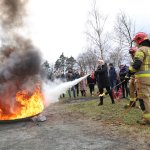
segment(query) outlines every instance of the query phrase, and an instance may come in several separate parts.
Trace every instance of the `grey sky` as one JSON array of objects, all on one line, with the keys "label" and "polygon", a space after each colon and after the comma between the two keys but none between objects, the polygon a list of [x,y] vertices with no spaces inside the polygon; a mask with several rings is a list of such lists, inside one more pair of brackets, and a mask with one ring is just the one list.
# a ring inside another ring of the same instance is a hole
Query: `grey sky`
[{"label": "grey sky", "polygon": [[[92,8],[92,0],[36,0],[32,0],[29,4],[29,10],[28,14],[30,15],[30,28],[31,36],[34,42],[41,50],[44,59],[46,59],[50,62],[54,62],[58,59],[62,52],[64,52],[64,55],[68,57],[72,56],[76,58],[80,52],[84,50],[86,46],[86,38],[84,33],[86,30],[85,26],[88,18],[88,13]],[[102,13],[108,16],[107,25],[108,32],[112,28],[115,16],[121,10],[125,11],[129,16],[135,20],[138,28],[140,30],[150,33],[150,17],[149,12],[150,0],[144,0],[144,4],[137,0],[97,0],[97,6]]]}]

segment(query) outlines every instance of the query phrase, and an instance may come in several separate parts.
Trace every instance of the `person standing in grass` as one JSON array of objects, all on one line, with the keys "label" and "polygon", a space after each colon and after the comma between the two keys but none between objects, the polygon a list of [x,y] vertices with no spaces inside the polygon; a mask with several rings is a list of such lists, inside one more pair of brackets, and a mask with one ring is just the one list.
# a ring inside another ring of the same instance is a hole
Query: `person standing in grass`
[{"label": "person standing in grass", "polygon": [[138,48],[135,54],[134,58],[133,63],[129,68],[129,70],[127,74],[126,79],[130,79],[130,78],[134,73],[135,75],[135,77],[137,89],[137,96],[139,99],[143,99],[145,107],[145,110],[143,114],[142,119],[137,121],[138,123],[143,125],[148,124],[150,124],[150,40],[147,34],[143,32],[139,32],[134,36],[133,41],[134,42],[136,47]]},{"label": "person standing in grass", "polygon": [[[74,75],[75,79],[79,79],[80,77],[80,75],[78,69],[76,70]],[[75,86],[75,88],[77,96],[79,96],[79,84],[78,82]]]},{"label": "person standing in grass", "polygon": [[[129,89],[130,101],[128,105],[127,103],[124,107],[125,109],[133,107],[137,106],[136,105],[136,101],[138,100],[139,101],[141,110],[144,111],[145,109],[144,103],[142,99],[137,98],[137,94],[136,85],[135,75],[133,75],[135,74],[131,75],[129,82]],[[129,53],[131,56],[133,62],[135,54],[135,52],[136,54],[137,48],[135,47],[133,47],[129,49]],[[133,63],[132,61],[131,65]]]},{"label": "person standing in grass", "polygon": [[98,106],[103,105],[103,97],[104,89],[105,87],[111,99],[112,104],[116,104],[115,103],[112,93],[112,90],[110,88],[110,84],[108,75],[108,71],[107,64],[103,61],[105,60],[100,60],[99,58],[98,62],[98,66],[95,72],[95,76],[96,80],[100,95],[100,104],[99,102]]},{"label": "person standing in grass", "polygon": [[[87,85],[87,81],[88,80],[84,79],[83,80],[79,82],[80,91],[82,96],[86,96]],[[85,74],[83,71],[80,73],[80,77],[83,77]]]},{"label": "person standing in grass", "polygon": [[117,78],[117,74],[115,68],[111,62],[109,65],[109,79],[111,88],[115,87],[116,86]]},{"label": "person standing in grass", "polygon": [[87,78],[87,83],[89,87],[91,96],[93,96],[94,90],[96,89],[94,89],[96,82],[94,74],[94,71],[91,71],[91,73]]},{"label": "person standing in grass", "polygon": [[[72,68],[69,68],[67,75],[66,73],[66,78],[67,82],[75,80],[74,74]],[[76,98],[76,95],[75,86],[72,86],[72,87],[68,89],[68,94],[71,99],[72,95],[71,97],[71,90],[73,93],[73,97]]]},{"label": "person standing in grass", "polygon": [[127,66],[122,64],[122,65],[119,66],[120,69],[119,74],[120,79],[122,88],[122,93],[123,91],[122,95],[123,93],[122,98],[127,98],[128,100],[129,91],[128,87],[128,83],[125,79],[125,75],[126,76],[128,71],[128,67]]}]

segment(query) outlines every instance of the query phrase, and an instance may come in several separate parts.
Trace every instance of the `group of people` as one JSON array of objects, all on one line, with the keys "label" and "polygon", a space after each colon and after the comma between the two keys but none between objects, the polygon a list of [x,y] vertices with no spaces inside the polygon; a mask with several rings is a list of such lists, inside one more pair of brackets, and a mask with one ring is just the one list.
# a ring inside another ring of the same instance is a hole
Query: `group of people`
[{"label": "group of people", "polygon": [[[91,96],[92,96],[95,89],[94,89],[96,81],[95,82],[94,71],[92,71],[90,75],[86,78],[88,79],[84,79],[74,86],[72,86],[72,87],[68,89],[68,94],[71,99],[72,95],[71,93],[73,92],[73,97],[75,98],[80,95],[79,94],[80,92],[81,96],[86,96],[87,92],[86,93],[87,89],[87,85],[89,88],[90,92]],[[77,69],[74,73],[73,70],[70,68],[66,74],[65,78],[66,77],[67,82],[72,81],[76,79],[80,79],[78,78],[85,76],[85,72],[83,72],[83,71],[79,73],[79,72]]]},{"label": "group of people", "polygon": [[118,91],[119,93],[121,88],[121,93],[120,98],[127,98],[128,100],[129,92],[128,83],[125,79],[125,75],[126,76],[128,71],[128,67],[125,65],[120,65],[119,70],[120,71],[116,71],[114,66],[111,62],[108,67],[107,65],[108,64],[103,61],[105,60],[98,60],[97,68],[95,72],[95,76],[97,83],[99,91],[100,103],[97,105],[103,105],[103,98],[105,93],[104,92],[104,88],[106,88],[107,92],[109,95],[111,99],[112,104],[115,104],[114,97],[115,99],[118,96],[117,93]]},{"label": "group of people", "polygon": [[115,103],[112,93],[110,86],[110,83],[108,74],[108,70],[107,63],[104,62],[104,60],[98,60],[98,64],[97,68],[95,72],[95,76],[97,84],[99,90],[100,104],[99,102],[98,106],[103,105],[103,100],[104,94],[103,96],[104,90],[105,87],[111,99],[113,105]]},{"label": "group of people", "polygon": [[119,91],[120,87],[121,88],[122,94],[122,98],[127,98],[128,100],[129,92],[128,84],[125,80],[125,77],[128,71],[128,66],[125,64],[124,66],[123,64],[119,66],[119,70],[117,71],[116,72],[115,68],[111,62],[109,65],[109,70],[108,70],[110,85],[111,89],[115,89],[114,90],[115,93]]},{"label": "group of people", "polygon": [[[80,90],[82,96],[86,96],[87,84],[89,88],[91,96],[93,95],[95,85],[97,84],[99,95],[99,102],[98,106],[103,105],[104,101],[103,102],[104,96],[105,94],[109,94],[111,101],[112,104],[115,104],[115,99],[113,94],[114,90],[116,93],[120,88],[122,91],[122,98],[126,98],[130,100],[129,103],[123,108],[128,108],[135,107],[136,105],[136,101],[139,101],[140,107],[143,112],[143,116],[141,120],[137,123],[144,124],[150,124],[150,39],[149,39],[147,34],[143,32],[139,32],[134,36],[133,41],[135,46],[130,48],[129,49],[129,54],[131,55],[132,61],[130,66],[129,67],[125,65],[120,65],[119,70],[120,71],[116,72],[115,68],[111,62],[108,67],[107,64],[104,60],[100,59],[98,61],[96,70],[91,72],[91,74],[86,78],[88,79],[84,79],[80,82],[71,88],[68,89],[68,93],[70,98],[71,96],[71,91],[73,91],[73,95],[74,97],[79,96],[79,92]],[[82,71],[79,75],[78,69],[74,74],[71,68],[66,75],[67,82],[68,81],[72,81],[79,78],[84,76],[86,74]],[[106,89],[106,92],[103,91]]]},{"label": "group of people", "polygon": [[[143,124],[150,124],[150,39],[149,39],[147,34],[143,32],[139,32],[134,36],[133,41],[135,45],[135,47],[131,47],[129,50],[130,55],[131,55],[133,61],[129,67],[128,69],[125,65],[121,65],[119,74],[120,76],[120,80],[122,87],[123,93],[123,97],[128,97],[129,94],[130,96],[130,103],[126,106],[133,107],[135,106],[137,100],[139,101],[141,110],[143,111],[143,115],[142,119],[138,121],[138,123]],[[103,105],[104,89],[105,87],[106,89],[108,94],[109,94],[112,104],[114,104],[115,103],[112,92],[117,83],[115,79],[117,79],[117,76],[114,69],[112,64],[109,64],[110,69],[108,73],[107,64],[102,60],[98,60],[98,64],[97,68],[95,72],[95,76],[99,91],[100,103],[97,105]],[[129,85],[129,90],[128,87],[128,83]]]}]

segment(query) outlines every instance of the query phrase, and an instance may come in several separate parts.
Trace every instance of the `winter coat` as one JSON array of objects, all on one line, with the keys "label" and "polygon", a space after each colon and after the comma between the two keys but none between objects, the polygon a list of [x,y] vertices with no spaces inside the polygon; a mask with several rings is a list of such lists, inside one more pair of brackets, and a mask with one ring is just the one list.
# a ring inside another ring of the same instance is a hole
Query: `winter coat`
[{"label": "winter coat", "polygon": [[96,71],[95,72],[95,76],[98,88],[105,88],[109,86],[110,86],[108,74],[107,68],[107,64],[105,63],[104,65],[100,66],[98,66]]},{"label": "winter coat", "polygon": [[79,73],[75,73],[74,76],[75,79],[79,79],[80,78],[80,74]]},{"label": "winter coat", "polygon": [[109,70],[109,78],[111,82],[117,79],[117,75],[114,67],[111,67]]},{"label": "winter coat", "polygon": [[80,91],[86,91],[87,89],[87,84],[86,79],[84,79],[80,82],[79,83]]},{"label": "winter coat", "polygon": [[[75,73],[74,75],[74,79],[79,79],[80,78],[80,74],[79,73]],[[79,85],[79,83],[74,86],[78,87]]]},{"label": "winter coat", "polygon": [[66,80],[69,81],[73,81],[75,78],[74,74],[70,71],[66,74]]},{"label": "winter coat", "polygon": [[87,78],[87,81],[88,85],[92,85],[91,84],[95,85],[96,83],[95,76],[93,79],[90,74]]},{"label": "winter coat", "polygon": [[125,65],[121,67],[119,73],[120,79],[121,81],[124,80],[126,75],[128,71],[128,67]]}]

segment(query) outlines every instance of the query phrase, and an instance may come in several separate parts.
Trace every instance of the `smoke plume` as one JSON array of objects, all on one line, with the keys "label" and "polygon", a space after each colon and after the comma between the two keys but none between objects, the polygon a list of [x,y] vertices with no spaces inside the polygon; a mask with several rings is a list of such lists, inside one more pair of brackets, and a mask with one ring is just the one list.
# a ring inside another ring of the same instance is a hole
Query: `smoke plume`
[{"label": "smoke plume", "polygon": [[[32,94],[40,79],[41,81],[40,75],[41,55],[38,49],[33,45],[31,40],[21,35],[21,33],[17,33],[24,27],[24,22],[26,15],[26,5],[28,0],[0,0],[0,31],[1,29],[0,36],[1,42],[2,44],[0,48],[0,115],[5,114],[9,114],[13,115],[14,111],[19,108],[22,107],[21,104],[16,101],[16,93],[20,91],[26,90]],[[60,95],[65,92],[69,88],[75,85],[82,80],[88,76],[86,76],[79,79],[69,82],[59,84],[52,85],[52,83],[48,85],[48,84],[43,83],[43,91],[45,98],[47,106],[52,102],[57,101]]]},{"label": "smoke plume", "polygon": [[17,108],[19,104],[16,101],[16,93],[21,90],[28,89],[31,93],[34,89],[36,84],[39,79],[40,66],[41,62],[41,55],[37,48],[33,46],[32,42],[31,40],[21,36],[22,35],[17,32],[18,31],[24,26],[24,19],[26,16],[26,5],[28,0],[1,0],[0,3],[0,23],[2,32],[1,35],[1,42],[2,44],[0,50],[0,107],[2,112],[6,114],[10,114],[14,112],[12,111]]},{"label": "smoke plume", "polygon": [[23,24],[23,18],[24,18],[26,14],[26,10],[25,7],[28,1],[29,0],[1,0],[0,3],[0,16],[2,27],[7,29],[7,31],[10,27],[11,29],[17,26],[18,28],[18,26],[22,26]]}]

